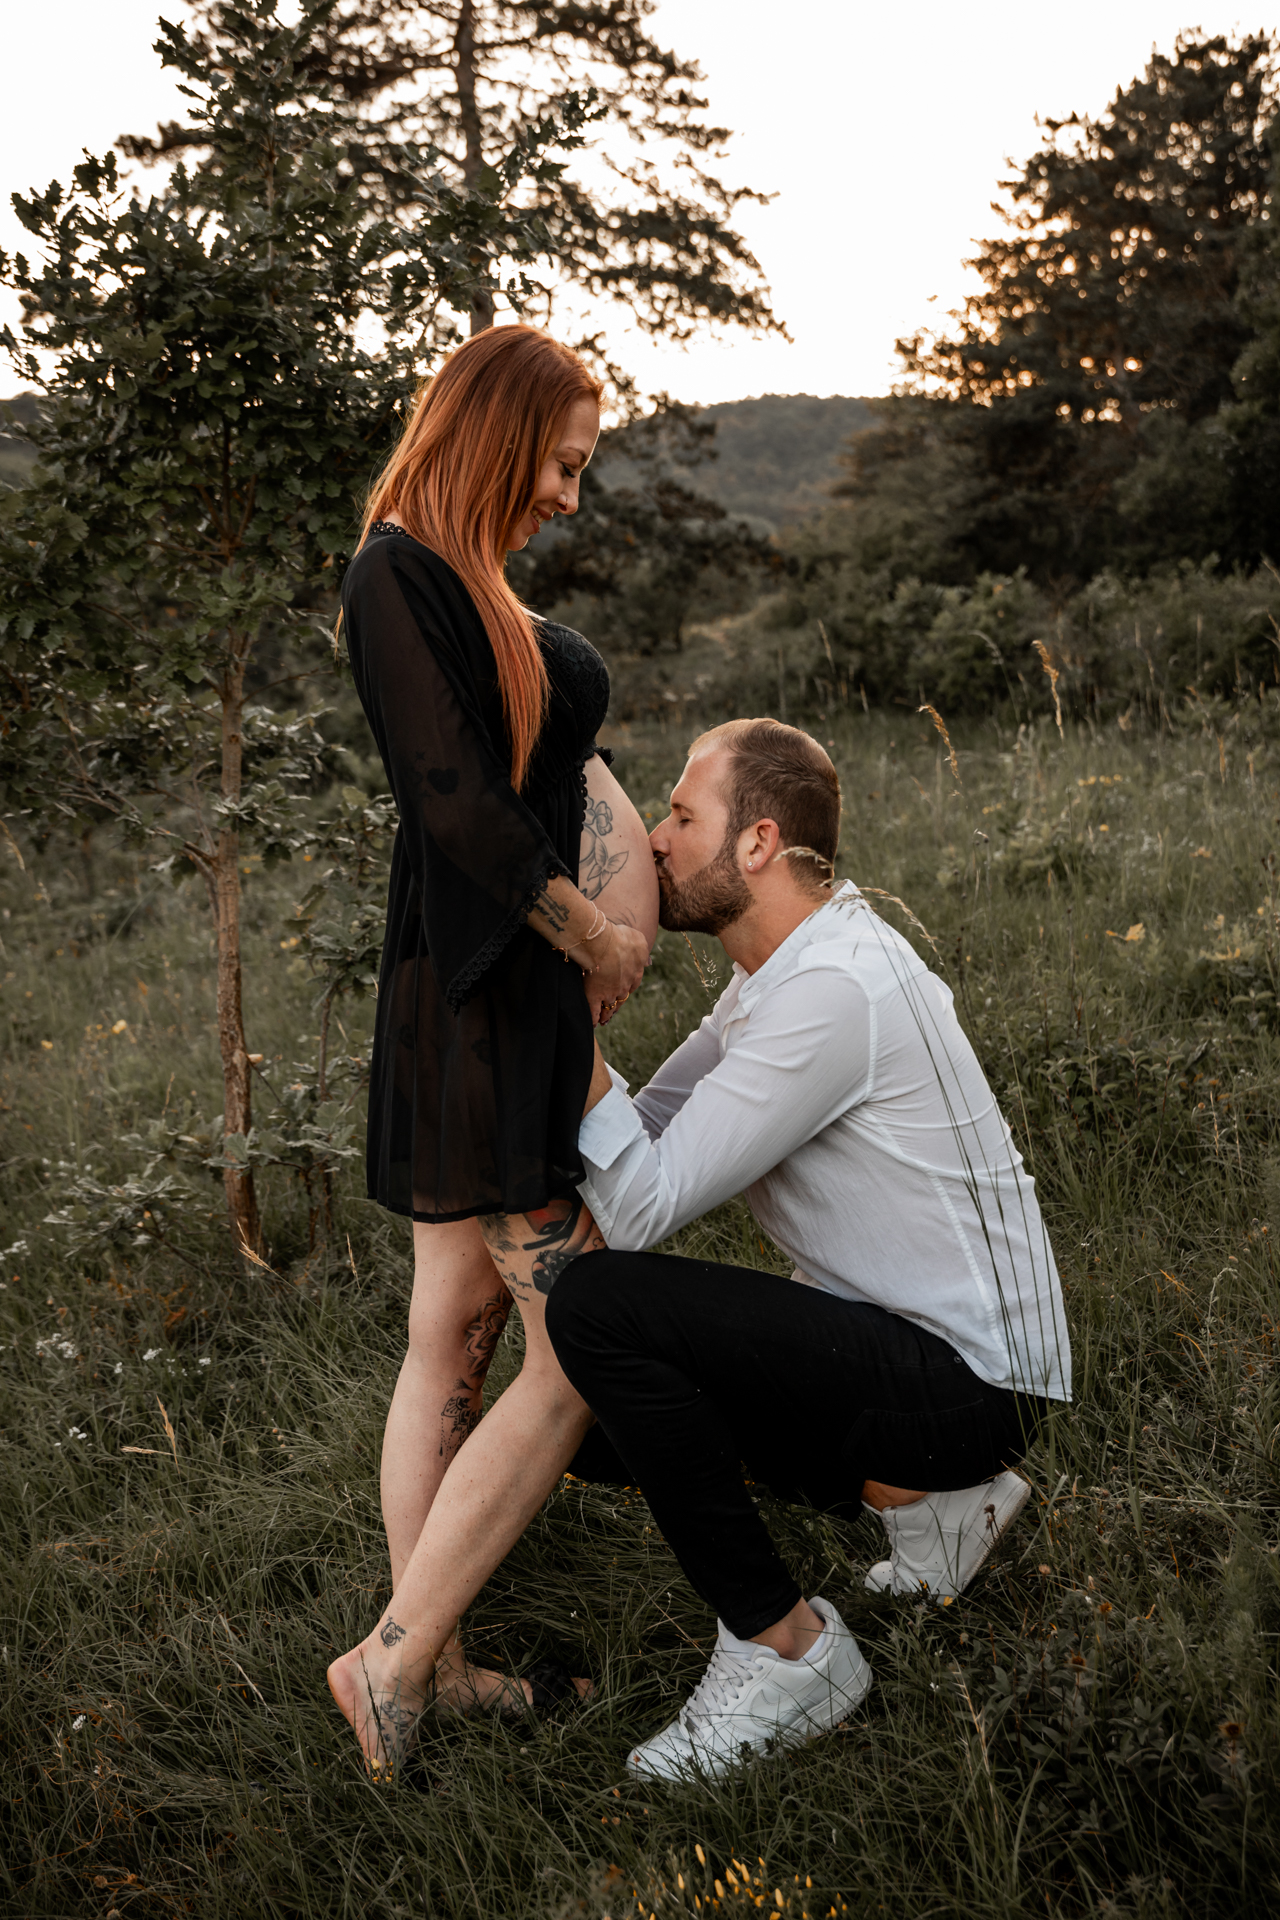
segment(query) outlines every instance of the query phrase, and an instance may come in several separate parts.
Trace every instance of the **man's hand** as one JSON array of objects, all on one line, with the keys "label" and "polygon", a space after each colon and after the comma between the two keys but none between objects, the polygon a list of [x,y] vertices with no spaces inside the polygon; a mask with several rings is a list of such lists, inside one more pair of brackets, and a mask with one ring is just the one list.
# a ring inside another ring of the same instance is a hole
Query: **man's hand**
[{"label": "man's hand", "polygon": [[594,1042],[594,1068],[583,1113],[590,1111],[610,1090],[613,1083],[608,1069],[603,1057],[597,1037]]}]

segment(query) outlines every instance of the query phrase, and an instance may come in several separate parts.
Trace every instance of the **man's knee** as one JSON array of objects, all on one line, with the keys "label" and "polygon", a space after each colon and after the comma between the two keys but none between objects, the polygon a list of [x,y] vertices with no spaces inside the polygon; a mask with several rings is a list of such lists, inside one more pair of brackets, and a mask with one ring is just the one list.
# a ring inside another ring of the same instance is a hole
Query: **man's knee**
[{"label": "man's knee", "polygon": [[612,1327],[615,1333],[628,1295],[636,1281],[635,1264],[645,1256],[605,1249],[579,1255],[561,1272],[545,1301],[545,1319],[548,1336],[558,1356],[563,1347],[576,1346],[584,1337],[589,1341],[593,1329]]}]

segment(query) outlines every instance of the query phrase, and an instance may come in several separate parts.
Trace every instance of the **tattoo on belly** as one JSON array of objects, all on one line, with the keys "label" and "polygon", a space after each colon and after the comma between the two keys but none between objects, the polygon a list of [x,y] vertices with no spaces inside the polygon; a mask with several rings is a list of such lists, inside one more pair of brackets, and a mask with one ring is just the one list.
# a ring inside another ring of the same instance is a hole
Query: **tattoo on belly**
[{"label": "tattoo on belly", "polygon": [[614,830],[612,809],[606,801],[588,797],[584,818],[579,866],[579,889],[588,900],[594,901],[629,860],[629,851],[625,850],[610,855],[608,842]]}]

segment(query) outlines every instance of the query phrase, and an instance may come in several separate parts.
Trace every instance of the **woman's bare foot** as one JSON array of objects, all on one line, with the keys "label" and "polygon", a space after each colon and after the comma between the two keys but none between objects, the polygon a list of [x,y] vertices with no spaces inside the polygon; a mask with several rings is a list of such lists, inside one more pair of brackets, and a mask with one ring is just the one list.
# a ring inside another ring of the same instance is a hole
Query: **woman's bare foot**
[{"label": "woman's bare foot", "polygon": [[[533,1690],[529,1680],[517,1680],[497,1672],[476,1666],[467,1661],[459,1646],[446,1653],[436,1665],[433,1691],[436,1705],[449,1714],[474,1715],[497,1711],[506,1716],[520,1717],[533,1707]],[[594,1691],[594,1684],[587,1678],[574,1678],[573,1683],[580,1699],[589,1698]]]},{"label": "woman's bare foot", "polygon": [[362,1644],[340,1657],[327,1668],[327,1680],[333,1699],[359,1740],[368,1774],[378,1784],[390,1784],[415,1743],[417,1725],[427,1700],[418,1690],[407,1685],[398,1670],[370,1671],[373,1664]]}]

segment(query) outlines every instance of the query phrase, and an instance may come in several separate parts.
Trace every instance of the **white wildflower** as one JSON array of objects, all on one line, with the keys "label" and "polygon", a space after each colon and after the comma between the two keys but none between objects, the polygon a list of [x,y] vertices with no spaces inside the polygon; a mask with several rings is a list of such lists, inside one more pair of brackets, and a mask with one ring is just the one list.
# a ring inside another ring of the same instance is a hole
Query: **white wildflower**
[{"label": "white wildflower", "polygon": [[144,1362],[150,1362],[161,1353],[161,1349],[157,1348],[153,1348],[146,1351],[143,1356]]},{"label": "white wildflower", "polygon": [[75,1732],[82,1730],[87,1723],[87,1716],[84,1714],[80,1714],[74,1720],[72,1724],[72,1731]]},{"label": "white wildflower", "polygon": [[69,1340],[56,1335],[52,1335],[37,1341],[35,1351],[38,1356],[55,1355],[69,1360],[78,1356],[79,1349]]}]

